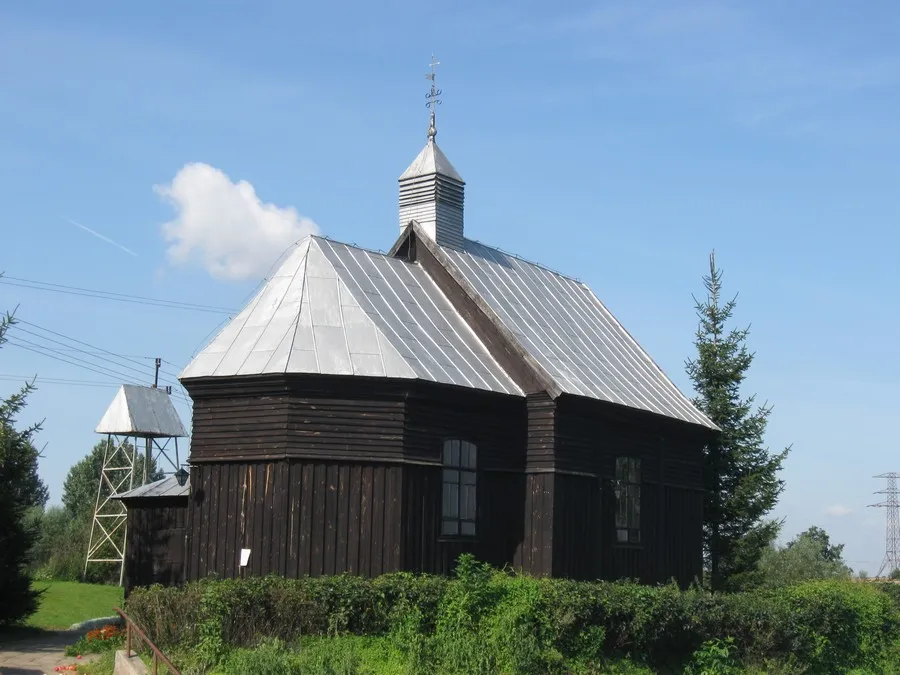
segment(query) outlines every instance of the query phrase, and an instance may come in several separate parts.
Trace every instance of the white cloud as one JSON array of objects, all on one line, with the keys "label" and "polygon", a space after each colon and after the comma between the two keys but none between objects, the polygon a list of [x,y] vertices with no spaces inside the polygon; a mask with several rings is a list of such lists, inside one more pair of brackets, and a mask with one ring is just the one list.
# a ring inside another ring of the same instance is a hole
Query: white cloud
[{"label": "white cloud", "polygon": [[850,508],[838,503],[827,507],[825,511],[827,515],[834,517],[841,517],[846,516],[853,513],[853,509]]},{"label": "white cloud", "polygon": [[282,253],[294,242],[309,234],[318,233],[319,228],[313,221],[300,215],[293,207],[282,208],[260,200],[253,186],[247,181],[233,182],[223,171],[204,163],[189,163],[180,170],[169,185],[155,186],[155,191],[176,210],[175,218],[162,226],[163,236],[168,244],[167,255],[173,264],[199,263],[214,278],[237,280],[262,277]]}]

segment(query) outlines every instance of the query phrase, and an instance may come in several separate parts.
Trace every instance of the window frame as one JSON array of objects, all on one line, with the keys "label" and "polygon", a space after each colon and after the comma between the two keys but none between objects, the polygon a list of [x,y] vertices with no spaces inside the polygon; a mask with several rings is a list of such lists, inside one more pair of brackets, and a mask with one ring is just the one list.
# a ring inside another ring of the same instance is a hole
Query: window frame
[{"label": "window frame", "polygon": [[615,461],[615,477],[613,481],[613,494],[615,501],[613,524],[613,532],[614,544],[618,546],[642,546],[641,525],[641,505],[643,477],[642,473],[641,458],[633,456],[616,456]]},{"label": "window frame", "polygon": [[478,532],[478,451],[477,444],[471,439],[455,437],[443,439],[441,446],[441,489],[440,538],[449,539],[474,539]]}]

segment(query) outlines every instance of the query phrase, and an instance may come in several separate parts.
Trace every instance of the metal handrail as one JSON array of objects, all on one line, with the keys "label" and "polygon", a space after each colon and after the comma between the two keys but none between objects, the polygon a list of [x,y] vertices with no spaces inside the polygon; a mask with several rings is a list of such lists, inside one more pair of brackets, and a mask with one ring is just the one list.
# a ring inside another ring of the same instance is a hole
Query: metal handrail
[{"label": "metal handrail", "polygon": [[121,609],[115,606],[114,611],[122,617],[126,623],[126,654],[130,658],[132,654],[131,646],[132,642],[132,631],[136,632],[138,637],[150,648],[153,654],[152,665],[152,671],[153,675],[158,675],[158,664],[160,660],[166,665],[172,675],[181,675],[180,672],[162,652],[159,648],[155,646],[137,624]]}]

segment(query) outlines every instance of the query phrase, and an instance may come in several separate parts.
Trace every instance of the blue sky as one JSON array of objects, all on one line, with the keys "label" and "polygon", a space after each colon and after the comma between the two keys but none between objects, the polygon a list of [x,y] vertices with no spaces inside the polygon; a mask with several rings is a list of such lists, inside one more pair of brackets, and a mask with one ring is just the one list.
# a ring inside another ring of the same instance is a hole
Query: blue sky
[{"label": "blue sky", "polygon": [[[113,2],[52,3],[30,0],[0,7],[0,228],[0,267],[8,276],[228,308],[239,307],[292,236],[315,228],[332,238],[387,250],[397,236],[396,180],[426,139],[426,64],[436,52],[444,103],[438,110],[438,141],[467,182],[466,234],[584,279],[680,386],[689,391],[682,362],[692,354],[693,300],[714,247],[729,291],[740,293],[737,322],[752,324],[750,345],[758,353],[747,390],[775,405],[767,437],[771,448],[795,447],[783,475],[788,485],[777,512],[789,537],[815,523],[831,532],[854,567],[876,572],[883,554],[883,511],[866,508],[882,485],[871,476],[900,468],[892,422],[900,405],[896,253],[900,248],[897,156],[900,149],[900,9],[891,3],[793,2],[418,3]],[[150,356],[164,357],[169,380],[225,316],[36,291],[0,284],[0,303],[34,325],[131,358],[129,374],[151,377]],[[58,502],[66,470],[98,439],[92,431],[116,390],[112,387],[45,383],[31,399],[27,420],[44,418],[42,474]],[[110,379],[9,345],[0,350],[0,374],[97,382]],[[11,391],[15,382],[0,378],[0,393]],[[176,397],[186,423],[190,408]]]}]

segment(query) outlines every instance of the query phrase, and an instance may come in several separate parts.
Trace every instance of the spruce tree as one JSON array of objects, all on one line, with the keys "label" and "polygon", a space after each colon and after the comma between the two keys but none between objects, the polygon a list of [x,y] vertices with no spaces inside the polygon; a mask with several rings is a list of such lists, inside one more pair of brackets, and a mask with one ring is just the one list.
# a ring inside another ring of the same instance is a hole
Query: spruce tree
[{"label": "spruce tree", "polygon": [[[25,406],[27,396],[33,386],[29,384],[6,399],[0,399],[0,628],[19,623],[36,610],[39,592],[31,590],[28,566],[31,550],[37,536],[35,528],[30,526],[26,517],[29,509],[41,505],[46,499],[46,489],[37,477],[37,462],[39,454],[31,440],[40,426],[36,425],[20,430],[16,428],[17,417]],[[0,316],[0,345],[4,344],[6,331],[13,323],[12,316]]]},{"label": "spruce tree", "polygon": [[704,557],[711,587],[715,590],[730,590],[753,585],[760,556],[777,535],[781,524],[766,517],[775,506],[785,484],[777,476],[791,448],[772,455],[764,445],[765,429],[772,409],[769,405],[756,406],[755,395],[742,397],[741,387],[754,358],[746,344],[749,328],[740,329],[729,326],[736,304],[736,298],[722,302],[722,271],[716,268],[714,251],[710,256],[710,272],[703,279],[707,295],[704,301],[695,300],[699,323],[695,342],[697,357],[686,362],[687,372],[693,382],[696,394],[695,403],[722,431],[705,449]]}]

